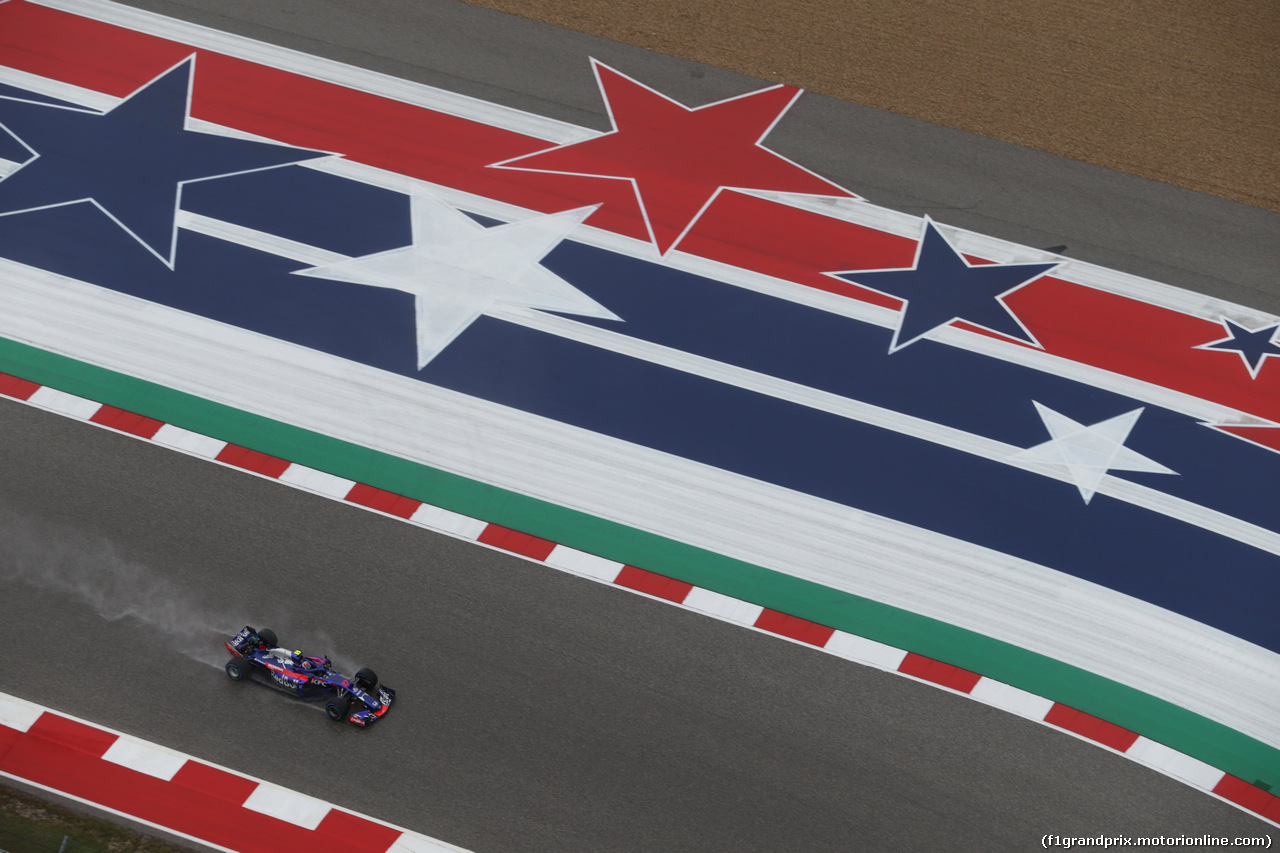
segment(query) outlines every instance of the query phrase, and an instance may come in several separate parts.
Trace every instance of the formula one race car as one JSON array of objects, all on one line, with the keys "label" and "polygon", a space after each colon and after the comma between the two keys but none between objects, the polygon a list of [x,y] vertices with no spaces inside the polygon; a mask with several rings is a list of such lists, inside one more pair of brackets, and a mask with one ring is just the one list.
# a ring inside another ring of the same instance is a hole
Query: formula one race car
[{"label": "formula one race car", "polygon": [[270,628],[257,631],[247,626],[224,644],[234,657],[225,666],[226,673],[234,681],[244,681],[256,673],[264,676],[271,685],[304,699],[324,698],[327,716],[336,722],[347,720],[362,727],[383,717],[395,697],[395,691],[378,683],[377,675],[371,669],[363,668],[350,677],[336,671],[327,657],[304,656],[299,652],[279,648],[276,635]]}]

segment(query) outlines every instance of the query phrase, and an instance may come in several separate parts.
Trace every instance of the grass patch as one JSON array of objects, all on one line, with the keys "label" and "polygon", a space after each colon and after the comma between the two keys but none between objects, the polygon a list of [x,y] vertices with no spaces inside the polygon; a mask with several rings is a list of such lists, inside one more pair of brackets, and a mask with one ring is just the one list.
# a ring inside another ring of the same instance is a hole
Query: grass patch
[{"label": "grass patch", "polygon": [[5,786],[0,785],[0,850],[9,853],[193,853],[193,848],[183,847],[142,834],[105,819],[91,817]]}]

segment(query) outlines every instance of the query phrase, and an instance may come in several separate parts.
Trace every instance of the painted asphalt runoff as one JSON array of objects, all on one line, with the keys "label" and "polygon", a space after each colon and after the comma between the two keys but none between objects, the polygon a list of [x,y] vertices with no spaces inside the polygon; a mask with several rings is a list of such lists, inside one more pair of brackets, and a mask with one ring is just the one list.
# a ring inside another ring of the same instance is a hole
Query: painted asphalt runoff
[{"label": "painted asphalt runoff", "polygon": [[[1028,246],[1046,248],[1067,245],[1064,255],[1280,315],[1280,214],[819,95],[805,93],[765,139],[766,146],[876,204]],[[771,83],[450,0],[392,0],[355,4],[332,0],[124,0],[132,6],[599,130],[611,128],[587,59],[592,56],[691,107],[763,88]]]},{"label": "painted asphalt runoff", "polygon": [[[1045,835],[1259,835],[1267,824],[1097,747],[945,692],[315,497],[13,403],[3,401],[0,498],[0,610],[11,655],[33,663],[0,673],[1,689],[475,850],[636,850],[1025,849]],[[770,147],[881,204],[1031,245],[1068,245],[1068,255],[1277,312],[1277,215],[807,94],[767,140]],[[225,2],[203,3],[216,13],[177,3],[134,3],[144,8],[601,129],[608,126],[586,58],[591,54],[691,105],[759,88],[745,78],[455,3],[363,4],[358,14],[336,2]],[[246,623],[275,628],[285,642],[377,670],[404,700],[378,730],[332,726],[317,709],[222,676],[219,630]],[[58,570],[43,588],[8,579],[15,565]],[[120,605],[136,598],[141,622]]]}]

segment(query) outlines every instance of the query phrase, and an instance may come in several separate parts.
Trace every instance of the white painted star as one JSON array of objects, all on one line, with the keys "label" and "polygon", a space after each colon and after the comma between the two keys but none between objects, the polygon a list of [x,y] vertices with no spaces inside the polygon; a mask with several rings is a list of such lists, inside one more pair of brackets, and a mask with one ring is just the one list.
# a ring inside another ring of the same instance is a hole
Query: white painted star
[{"label": "white painted star", "polygon": [[413,245],[370,255],[336,261],[296,272],[301,275],[402,291],[415,295],[418,367],[423,368],[481,315],[497,313],[504,308],[527,308],[614,320],[622,319],[540,264],[541,260],[598,207],[589,206],[488,228],[441,201],[425,194],[415,194],[411,201]]},{"label": "white painted star", "polygon": [[1085,426],[1035,401],[1038,413],[1051,436],[1050,440],[1014,454],[1009,460],[1060,469],[1065,467],[1087,505],[1105,476],[1111,470],[1172,474],[1176,472],[1124,446],[1130,432],[1144,409],[1140,408],[1089,426]]}]

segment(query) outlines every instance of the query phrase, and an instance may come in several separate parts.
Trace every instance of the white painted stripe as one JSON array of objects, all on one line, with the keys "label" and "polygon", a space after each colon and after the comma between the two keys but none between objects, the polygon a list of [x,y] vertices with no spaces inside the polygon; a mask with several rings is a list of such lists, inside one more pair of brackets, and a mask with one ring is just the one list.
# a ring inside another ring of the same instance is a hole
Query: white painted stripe
[{"label": "white painted stripe", "polygon": [[423,504],[411,515],[411,520],[426,527],[472,541],[478,539],[488,525],[485,521],[473,518],[439,507]]},{"label": "white painted stripe", "polygon": [[293,486],[333,499],[344,499],[354,486],[356,482],[301,465],[292,463],[278,479]]},{"label": "white painted stripe", "polygon": [[1205,791],[1212,791],[1225,775],[1221,770],[1149,739],[1140,736],[1126,752],[1127,756],[1164,774],[1172,776]]},{"label": "white painted stripe", "polygon": [[26,733],[45,711],[42,707],[19,698],[0,693],[0,726]]},{"label": "white painted stripe", "polygon": [[82,420],[87,420],[95,414],[101,407],[100,403],[57,390],[46,386],[41,386],[28,398],[28,402],[41,408]]},{"label": "white painted stripe", "polygon": [[[1280,656],[1184,618],[1055,571],[957,540],[561,424],[13,263],[0,261],[0,335],[230,406],[613,521],[966,628],[1099,674],[1204,715],[1268,743],[1280,745],[1280,722],[1269,685],[1280,682]],[[166,427],[157,437],[162,444],[171,433]]]},{"label": "white painted stripe", "polygon": [[461,848],[414,833],[406,832],[388,849],[386,853],[468,853]]},{"label": "white painted stripe", "polygon": [[175,221],[179,227],[214,238],[312,265],[318,265],[343,260],[346,256],[255,230],[179,210]]},{"label": "white painted stripe", "polygon": [[164,424],[152,438],[153,442],[193,455],[213,459],[227,446],[227,442],[212,438],[169,424]]},{"label": "white painted stripe", "polygon": [[128,736],[121,735],[101,757],[105,760],[169,782],[188,760],[186,756],[175,751]]},{"label": "white painted stripe", "polygon": [[1043,721],[1055,703],[1048,699],[989,678],[982,677],[969,695],[977,700],[1000,709],[1034,721]]},{"label": "white painted stripe", "polygon": [[879,642],[840,631],[835,631],[824,647],[827,652],[849,660],[889,671],[896,671],[906,657],[906,651]]},{"label": "white painted stripe", "polygon": [[614,583],[622,570],[624,564],[561,545],[556,545],[545,561],[547,565],[573,574],[590,578],[606,583]]},{"label": "white painted stripe", "polygon": [[314,831],[332,808],[329,804],[314,798],[262,781],[242,804],[246,808]]},{"label": "white painted stripe", "polygon": [[683,601],[683,606],[725,621],[747,626],[753,626],[763,612],[763,607],[699,587],[694,587]]},{"label": "white painted stripe", "polygon": [[100,112],[104,112],[119,104],[124,99],[110,95],[4,66],[0,66],[0,83],[5,84]]}]

